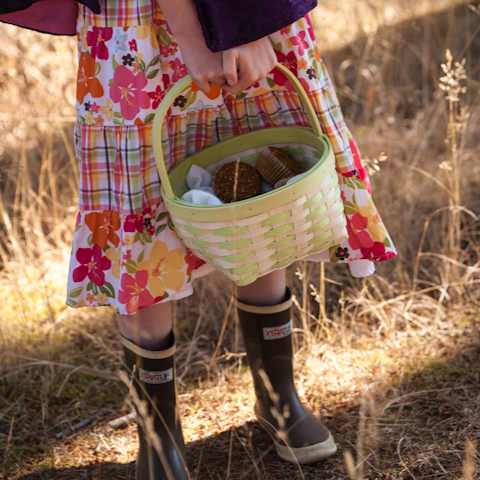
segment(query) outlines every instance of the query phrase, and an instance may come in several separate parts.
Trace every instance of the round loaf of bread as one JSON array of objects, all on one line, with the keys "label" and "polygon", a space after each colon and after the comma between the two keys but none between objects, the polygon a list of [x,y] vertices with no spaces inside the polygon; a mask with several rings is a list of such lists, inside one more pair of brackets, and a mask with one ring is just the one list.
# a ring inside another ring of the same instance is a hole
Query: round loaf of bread
[{"label": "round loaf of bread", "polygon": [[227,203],[244,200],[255,196],[260,193],[261,185],[261,179],[255,168],[249,164],[239,161],[224,164],[220,169],[215,176],[214,186],[215,194],[223,201]]}]

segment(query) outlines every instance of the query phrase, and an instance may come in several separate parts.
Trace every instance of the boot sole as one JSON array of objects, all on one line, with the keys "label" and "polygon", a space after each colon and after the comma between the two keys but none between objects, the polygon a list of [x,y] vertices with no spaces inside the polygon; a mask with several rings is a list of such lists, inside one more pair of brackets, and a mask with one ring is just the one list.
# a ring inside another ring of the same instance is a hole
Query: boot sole
[{"label": "boot sole", "polygon": [[329,432],[329,437],[324,441],[317,444],[305,447],[296,448],[283,445],[274,440],[274,444],[278,455],[285,461],[296,464],[311,464],[327,458],[335,454],[337,450],[337,446],[334,441],[332,436]]},{"label": "boot sole", "polygon": [[290,463],[297,464],[311,464],[330,457],[337,452],[337,446],[334,441],[333,437],[330,432],[328,438],[322,442],[309,446],[296,448],[283,445],[276,441],[267,427],[261,417],[257,416],[257,420],[262,428],[267,432],[273,441],[278,455],[284,460]]}]

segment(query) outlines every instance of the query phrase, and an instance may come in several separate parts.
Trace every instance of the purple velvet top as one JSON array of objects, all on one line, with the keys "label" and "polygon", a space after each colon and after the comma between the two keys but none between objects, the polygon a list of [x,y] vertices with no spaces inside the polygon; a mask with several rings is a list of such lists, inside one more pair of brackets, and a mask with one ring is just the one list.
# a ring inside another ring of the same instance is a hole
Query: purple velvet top
[{"label": "purple velvet top", "polygon": [[[254,41],[275,32],[301,18],[316,6],[318,0],[194,0],[198,16],[207,46],[212,52],[217,52]],[[87,6],[95,13],[100,13],[101,0],[2,0],[0,7],[0,21],[17,25],[44,32],[65,35],[76,35],[77,2]]]},{"label": "purple velvet top", "polygon": [[194,0],[197,12],[207,46],[211,51],[216,52],[224,50],[260,39],[285,27],[304,16],[317,5],[317,0]]}]

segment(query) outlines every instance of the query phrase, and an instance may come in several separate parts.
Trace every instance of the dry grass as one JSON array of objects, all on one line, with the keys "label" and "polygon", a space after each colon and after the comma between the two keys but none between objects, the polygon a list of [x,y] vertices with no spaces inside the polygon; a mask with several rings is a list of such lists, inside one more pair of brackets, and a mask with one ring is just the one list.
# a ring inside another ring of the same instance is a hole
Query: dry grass
[{"label": "dry grass", "polygon": [[[205,479],[463,479],[479,478],[476,448],[480,439],[480,391],[478,319],[480,268],[479,124],[480,44],[478,10],[450,2],[382,2],[376,0],[352,3],[322,2],[314,17],[317,35],[343,107],[364,156],[374,159],[384,152],[388,159],[378,164],[381,170],[372,176],[374,199],[400,252],[399,258],[378,267],[378,274],[362,281],[351,278],[343,266],[298,264],[288,270],[289,283],[296,297],[295,329],[297,383],[303,401],[323,419],[338,440],[340,453],[322,464],[298,468],[280,461],[252,415],[252,383],[243,363],[244,355],[227,283],[218,273],[197,281],[195,295],[176,304],[180,398],[192,478]],[[0,24],[0,104],[0,188],[0,359],[0,478],[13,480],[54,479],[134,479],[135,429],[133,423],[114,431],[107,422],[131,411],[131,402],[116,372],[121,366],[121,349],[111,311],[104,309],[65,310],[64,303],[66,276],[77,192],[71,141],[75,81],[73,64],[75,39],[48,38]],[[56,434],[97,413],[99,418],[77,432],[57,440]],[[466,80],[455,64],[465,58]],[[442,76],[451,88],[447,93],[438,88]],[[453,62],[449,67],[445,49],[452,51]]]}]

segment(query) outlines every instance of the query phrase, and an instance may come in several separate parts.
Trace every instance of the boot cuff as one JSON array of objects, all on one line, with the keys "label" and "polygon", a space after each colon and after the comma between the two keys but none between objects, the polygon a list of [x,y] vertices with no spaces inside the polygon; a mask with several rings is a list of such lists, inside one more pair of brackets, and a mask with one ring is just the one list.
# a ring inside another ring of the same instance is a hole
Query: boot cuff
[{"label": "boot cuff", "polygon": [[292,302],[292,298],[291,293],[289,288],[287,286],[286,291],[286,296],[287,300],[277,305],[267,306],[258,306],[246,304],[239,301],[238,299],[234,298],[235,306],[240,309],[246,312],[252,313],[263,314],[273,314],[285,311],[291,306]]},{"label": "boot cuff", "polygon": [[164,359],[172,356],[175,352],[175,341],[172,333],[172,346],[165,350],[157,351],[153,351],[144,349],[136,345],[132,342],[125,338],[126,337],[121,336],[121,340],[124,347],[125,347],[134,353],[138,356],[145,358],[152,359]]}]

